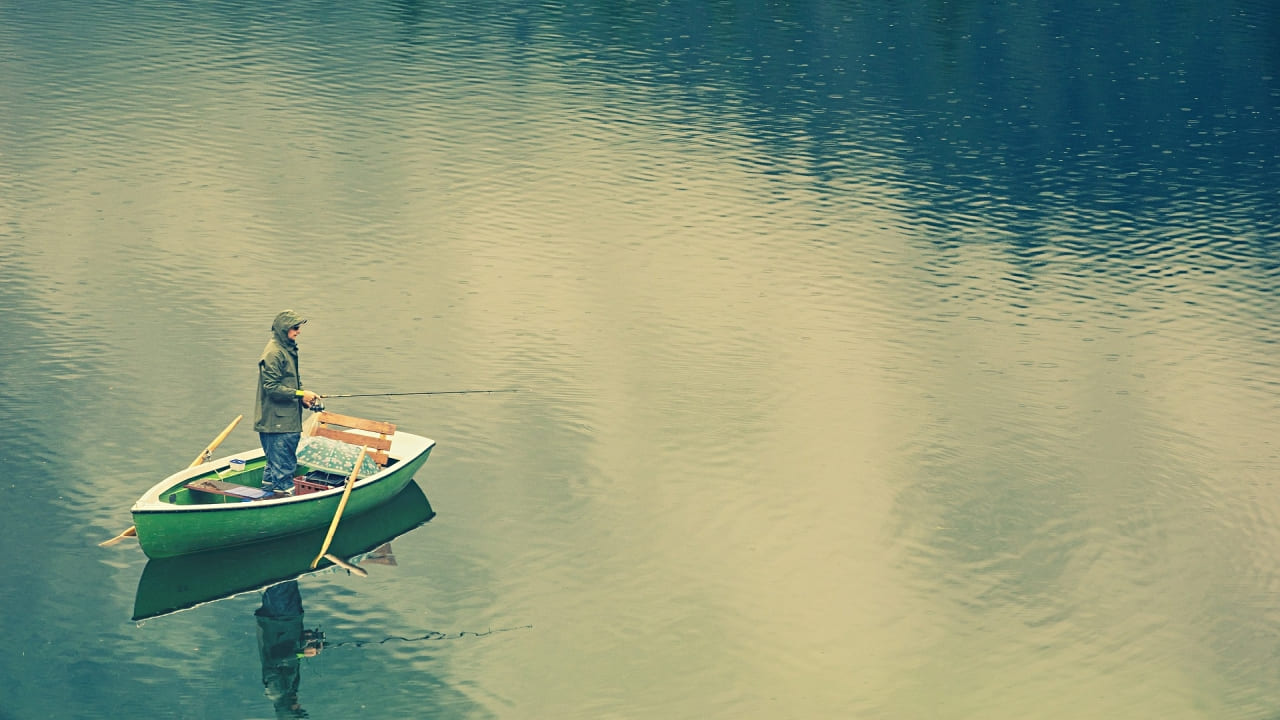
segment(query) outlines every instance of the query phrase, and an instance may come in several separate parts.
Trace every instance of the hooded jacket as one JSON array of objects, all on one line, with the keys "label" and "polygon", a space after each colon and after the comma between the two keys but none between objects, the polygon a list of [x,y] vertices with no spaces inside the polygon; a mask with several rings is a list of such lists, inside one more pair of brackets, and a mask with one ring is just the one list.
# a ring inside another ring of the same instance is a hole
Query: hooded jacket
[{"label": "hooded jacket", "polygon": [[285,310],[277,315],[272,326],[272,337],[267,343],[258,361],[259,378],[255,411],[254,430],[261,433],[279,433],[302,432],[302,402],[296,391],[303,389],[298,366],[298,348],[296,343],[287,336],[291,327],[307,322],[299,314],[291,310]]}]

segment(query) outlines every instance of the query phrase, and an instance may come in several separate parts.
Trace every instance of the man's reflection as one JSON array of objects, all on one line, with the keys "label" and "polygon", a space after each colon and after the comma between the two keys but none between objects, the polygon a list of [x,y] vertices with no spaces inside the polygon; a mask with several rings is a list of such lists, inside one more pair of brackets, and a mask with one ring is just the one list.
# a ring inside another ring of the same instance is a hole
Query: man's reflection
[{"label": "man's reflection", "polygon": [[255,611],[258,627],[258,641],[262,666],[262,674],[266,695],[272,700],[278,718],[304,718],[308,715],[301,707],[298,700],[301,658],[316,656],[324,646],[322,633],[304,630],[301,595],[296,581],[289,581],[271,587],[263,592],[261,607]]}]

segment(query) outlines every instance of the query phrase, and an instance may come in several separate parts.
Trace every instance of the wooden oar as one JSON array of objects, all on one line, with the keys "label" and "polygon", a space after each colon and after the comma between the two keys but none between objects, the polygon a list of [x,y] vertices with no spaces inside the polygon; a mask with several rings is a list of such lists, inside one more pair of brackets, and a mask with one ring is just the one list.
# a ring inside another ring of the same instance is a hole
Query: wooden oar
[{"label": "wooden oar", "polygon": [[[188,467],[193,467],[208,461],[215,450],[229,435],[242,419],[244,415],[240,415],[234,420],[192,461]],[[136,526],[132,526],[112,539],[99,543],[100,548],[113,545],[128,537],[136,537]]]},{"label": "wooden oar", "polygon": [[324,557],[329,560],[335,565],[361,577],[368,577],[368,572],[363,569],[344,560],[330,553],[324,553]]},{"label": "wooden oar", "polygon": [[216,449],[226,438],[244,417],[240,415],[227,426],[191,463],[188,467],[193,467],[208,461]]},{"label": "wooden oar", "polygon": [[321,559],[325,556],[338,526],[353,485],[359,473],[368,449],[367,447],[362,446],[353,470],[347,481],[337,509],[321,549],[309,567],[314,570]]}]

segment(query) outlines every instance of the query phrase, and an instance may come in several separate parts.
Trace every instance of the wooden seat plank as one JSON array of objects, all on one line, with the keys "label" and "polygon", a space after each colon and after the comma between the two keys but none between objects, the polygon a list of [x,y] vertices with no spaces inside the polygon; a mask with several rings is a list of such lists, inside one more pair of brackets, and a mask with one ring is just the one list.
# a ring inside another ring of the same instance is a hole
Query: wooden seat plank
[{"label": "wooden seat plank", "polygon": [[274,492],[248,486],[211,479],[204,479],[185,484],[188,489],[206,493],[240,498],[249,500],[270,498],[275,496]]},{"label": "wooden seat plank", "polygon": [[377,450],[387,450],[391,449],[392,441],[388,438],[376,437],[340,430],[336,430],[322,425],[315,428],[313,436],[329,438],[358,446],[362,445]]},{"label": "wooden seat plank", "polygon": [[372,420],[325,411],[320,413],[318,419],[321,424],[338,425],[345,427],[386,435],[394,434],[396,430],[396,425],[388,422]]}]

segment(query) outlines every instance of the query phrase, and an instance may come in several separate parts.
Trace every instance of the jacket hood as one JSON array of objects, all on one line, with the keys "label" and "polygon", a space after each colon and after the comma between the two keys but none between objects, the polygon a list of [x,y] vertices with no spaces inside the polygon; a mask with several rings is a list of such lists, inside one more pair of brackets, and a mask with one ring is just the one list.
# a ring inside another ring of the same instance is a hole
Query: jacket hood
[{"label": "jacket hood", "polygon": [[300,314],[292,310],[284,310],[277,315],[272,326],[272,330],[274,337],[286,347],[294,346],[297,344],[288,338],[288,331],[292,327],[306,323],[307,319],[303,318]]}]

